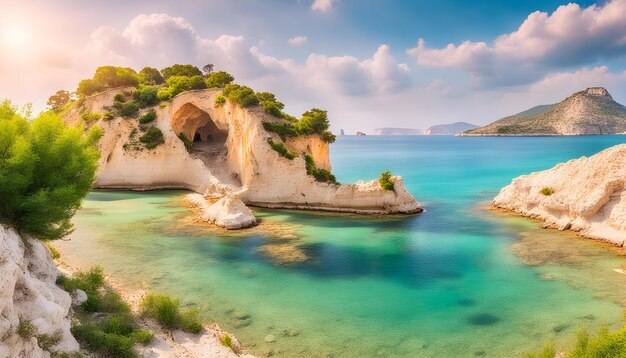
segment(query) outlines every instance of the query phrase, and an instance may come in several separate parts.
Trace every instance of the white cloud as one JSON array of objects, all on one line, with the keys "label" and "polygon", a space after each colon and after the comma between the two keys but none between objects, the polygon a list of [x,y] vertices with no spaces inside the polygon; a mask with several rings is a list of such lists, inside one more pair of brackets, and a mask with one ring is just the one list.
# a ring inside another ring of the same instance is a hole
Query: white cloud
[{"label": "white cloud", "polygon": [[311,8],[313,11],[324,12],[328,12],[332,10],[335,0],[314,0],[313,4],[312,4]]},{"label": "white cloud", "polygon": [[603,59],[626,55],[626,0],[612,0],[601,6],[592,5],[584,9],[573,3],[561,6],[550,15],[538,11],[530,14],[515,32],[497,37],[491,46],[484,42],[476,42],[466,41],[458,45],[450,44],[443,48],[429,48],[421,38],[418,42],[417,46],[406,51],[414,57],[419,65],[428,67],[463,70],[468,72],[477,80],[489,84],[500,84],[507,85],[533,82],[551,70],[560,66],[581,65]]},{"label": "white cloud", "polygon": [[308,39],[306,36],[296,36],[294,37],[289,39],[288,42],[291,45],[295,46],[299,46],[304,44],[307,43]]}]

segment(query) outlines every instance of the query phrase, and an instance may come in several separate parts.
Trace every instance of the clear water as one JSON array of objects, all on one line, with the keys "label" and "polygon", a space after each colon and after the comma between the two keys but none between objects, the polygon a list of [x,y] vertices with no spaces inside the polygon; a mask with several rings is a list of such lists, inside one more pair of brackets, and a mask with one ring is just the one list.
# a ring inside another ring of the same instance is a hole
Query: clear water
[{"label": "clear water", "polygon": [[[183,192],[93,192],[75,218],[77,229],[69,241],[58,243],[66,260],[84,266],[101,264],[105,271],[131,288],[141,288],[176,295],[203,308],[207,319],[218,321],[223,328],[236,334],[248,350],[260,356],[303,357],[510,357],[535,348],[554,338],[561,345],[581,326],[622,326],[622,308],[626,301],[626,276],[613,270],[626,264],[625,259],[598,245],[564,233],[539,229],[536,222],[489,212],[483,206],[515,176],[550,167],[559,162],[594,153],[626,140],[624,136],[594,136],[586,137],[497,138],[421,137],[340,137],[332,147],[332,163],[339,182],[376,178],[385,169],[404,177],[406,185],[427,210],[418,216],[372,217],[277,210],[255,210],[263,224],[249,231],[228,233],[193,224],[188,212],[178,204]],[[307,257],[305,262],[287,264],[293,252]],[[282,255],[267,254],[278,246]],[[267,335],[274,335],[275,342],[266,342]]]}]

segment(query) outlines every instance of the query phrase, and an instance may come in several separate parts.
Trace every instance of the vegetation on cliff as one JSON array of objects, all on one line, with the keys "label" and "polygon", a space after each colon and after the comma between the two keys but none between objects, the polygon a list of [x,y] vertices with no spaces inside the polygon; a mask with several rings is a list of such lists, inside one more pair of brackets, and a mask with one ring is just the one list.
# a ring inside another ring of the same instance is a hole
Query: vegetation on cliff
[{"label": "vegetation on cliff", "polygon": [[382,172],[380,177],[379,180],[378,180],[382,189],[392,191],[394,190],[394,184],[392,180],[391,181],[392,175],[393,174],[389,171],[384,171],[386,172]]},{"label": "vegetation on cliff", "polygon": [[317,181],[324,182],[328,182],[334,184],[339,184],[337,181],[335,176],[329,171],[325,169],[321,169],[316,167],[313,157],[309,154],[305,154],[304,156],[306,164],[306,170],[308,175],[312,175]]},{"label": "vegetation on cliff", "polygon": [[41,239],[56,239],[64,236],[73,230],[71,218],[80,205],[83,198],[91,189],[99,155],[95,146],[103,131],[95,125],[85,133],[81,127],[65,127],[59,116],[51,111],[41,113],[35,118],[28,112],[13,105],[7,99],[0,103],[0,204],[0,222],[11,225],[22,233],[32,235]]}]

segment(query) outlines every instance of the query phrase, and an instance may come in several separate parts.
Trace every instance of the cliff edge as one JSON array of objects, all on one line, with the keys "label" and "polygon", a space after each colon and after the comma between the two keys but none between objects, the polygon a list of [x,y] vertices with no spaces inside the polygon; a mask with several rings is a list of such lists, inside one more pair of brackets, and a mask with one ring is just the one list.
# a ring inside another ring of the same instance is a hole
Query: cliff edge
[{"label": "cliff edge", "polygon": [[74,352],[79,350],[78,344],[70,332],[71,324],[69,314],[71,303],[70,295],[55,284],[59,273],[47,248],[38,240],[20,237],[13,229],[0,225],[0,313],[0,357],[50,357],[52,352]]},{"label": "cliff edge", "polygon": [[547,227],[574,231],[585,237],[604,240],[622,247],[626,240],[626,143],[609,148],[591,157],[584,157],[559,164],[551,169],[514,178],[511,184],[503,188],[493,201],[493,206],[513,211],[522,215],[543,221]]},{"label": "cliff edge", "polygon": [[[290,122],[267,113],[259,106],[244,108],[230,101],[217,105],[215,100],[223,92],[218,89],[193,90],[181,93],[168,102],[142,109],[140,115],[154,111],[155,119],[144,125],[135,118],[100,118],[85,121],[85,113],[105,113],[114,102],[116,95],[129,95],[130,88],[118,88],[87,97],[80,105],[73,106],[63,115],[67,124],[99,125],[105,130],[99,145],[101,153],[95,188],[148,190],[174,188],[192,190],[214,200],[232,194],[237,195],[245,205],[273,208],[292,208],[374,214],[413,213],[422,211],[417,200],[405,189],[401,177],[394,177],[394,190],[384,190],[377,181],[338,185],[330,181],[321,181],[310,173],[311,169],[331,171],[329,144],[318,135],[304,135],[282,139],[277,133],[264,129],[264,122],[282,125]],[[150,149],[142,146],[138,139],[150,127],[158,128],[163,134],[162,144]],[[282,155],[275,147],[277,143],[293,154],[292,158]],[[189,139],[186,147],[180,133]]]}]

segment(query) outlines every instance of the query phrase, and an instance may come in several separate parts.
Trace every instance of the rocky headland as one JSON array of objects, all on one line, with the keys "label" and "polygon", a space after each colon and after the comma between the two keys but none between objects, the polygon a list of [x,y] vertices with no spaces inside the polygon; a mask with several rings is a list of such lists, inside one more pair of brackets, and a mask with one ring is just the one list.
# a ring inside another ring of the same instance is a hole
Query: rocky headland
[{"label": "rocky headland", "polygon": [[626,143],[609,148],[591,157],[584,157],[559,164],[551,169],[514,178],[511,184],[503,188],[493,201],[495,207],[512,211],[522,215],[542,221],[545,227],[573,231],[584,237],[606,241],[621,247],[626,243]]},{"label": "rocky headland", "polygon": [[[111,119],[103,116],[94,120],[85,120],[85,113],[106,113],[118,96],[129,96],[133,88],[117,88],[86,97],[83,102],[70,108],[63,116],[67,124],[103,127],[104,135],[98,144],[101,155],[94,188],[146,190],[167,189],[188,189],[214,201],[234,194],[243,205],[221,206],[230,210],[252,206],[272,208],[289,208],[373,214],[414,213],[422,211],[417,200],[405,189],[401,177],[393,177],[394,185],[393,190],[384,190],[376,180],[351,184],[337,184],[332,181],[323,181],[311,174],[315,170],[331,171],[328,142],[318,135],[304,135],[285,138],[264,128],[264,122],[283,126],[290,121],[269,114],[259,106],[245,108],[229,101],[217,106],[216,100],[223,92],[219,89],[194,90],[181,93],[169,101],[141,109],[140,116],[154,110],[155,118],[148,124],[141,124],[137,119],[119,117]],[[163,136],[162,143],[149,149],[142,146],[138,138],[152,126],[158,128]],[[247,215],[234,216],[244,219],[240,224],[229,220],[228,228],[241,228],[255,224]],[[181,138],[182,134],[192,142],[191,149]],[[219,225],[223,221],[206,218]],[[286,149],[282,155],[275,147]]]},{"label": "rocky headland", "polygon": [[565,135],[620,134],[626,132],[626,107],[615,101],[606,89],[601,87],[592,87],[573,94],[557,104],[537,106],[523,112],[503,118],[483,127],[466,131],[462,135],[485,136],[540,136]]}]

